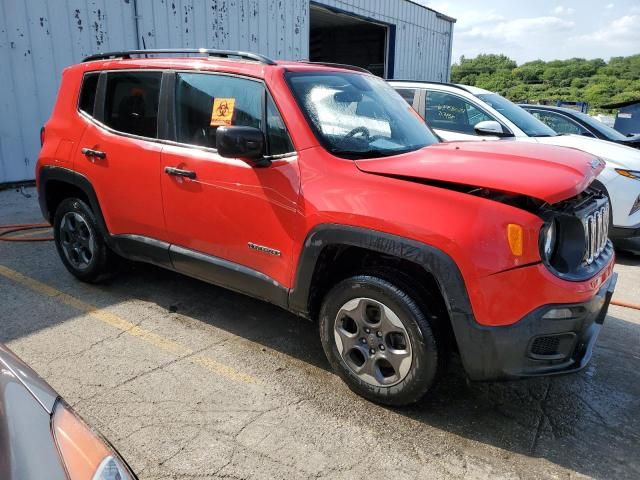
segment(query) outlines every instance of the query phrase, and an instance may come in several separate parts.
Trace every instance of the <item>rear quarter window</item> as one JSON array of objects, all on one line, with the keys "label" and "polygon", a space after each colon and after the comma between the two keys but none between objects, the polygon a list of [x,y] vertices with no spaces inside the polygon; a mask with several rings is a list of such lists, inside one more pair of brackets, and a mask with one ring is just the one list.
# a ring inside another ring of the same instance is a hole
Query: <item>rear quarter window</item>
[{"label": "rear quarter window", "polygon": [[78,105],[79,110],[93,116],[98,80],[99,76],[99,72],[92,72],[84,75],[81,87]]},{"label": "rear quarter window", "polygon": [[413,105],[414,101],[415,93],[416,89],[408,88],[396,88],[396,90],[400,95],[409,105]]}]

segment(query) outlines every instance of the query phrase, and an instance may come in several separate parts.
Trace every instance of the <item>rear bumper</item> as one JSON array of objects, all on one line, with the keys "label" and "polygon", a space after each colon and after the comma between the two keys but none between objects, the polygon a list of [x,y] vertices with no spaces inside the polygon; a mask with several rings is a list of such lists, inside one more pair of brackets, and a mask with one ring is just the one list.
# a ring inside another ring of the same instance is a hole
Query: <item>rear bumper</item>
[{"label": "rear bumper", "polygon": [[[590,300],[578,303],[544,305],[536,309],[511,326],[487,327],[479,324],[469,325],[462,332],[458,329],[455,333],[463,363],[471,380],[494,380],[569,373],[579,370],[587,365],[608,310],[609,305],[617,280],[617,274],[613,273]],[[554,309],[568,309],[572,314],[566,318],[544,318]]]}]

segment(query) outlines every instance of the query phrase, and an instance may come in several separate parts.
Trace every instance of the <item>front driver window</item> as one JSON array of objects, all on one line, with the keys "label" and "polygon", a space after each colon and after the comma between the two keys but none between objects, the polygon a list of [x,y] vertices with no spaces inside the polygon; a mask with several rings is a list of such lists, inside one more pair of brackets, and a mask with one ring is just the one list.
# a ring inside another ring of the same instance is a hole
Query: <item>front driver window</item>
[{"label": "front driver window", "polygon": [[482,121],[496,121],[491,117],[472,103],[458,96],[446,92],[432,91],[427,91],[425,110],[427,124],[433,128],[472,135],[476,134],[473,126]]},{"label": "front driver window", "polygon": [[216,148],[216,131],[218,127],[223,125],[246,126],[262,128],[262,116],[264,88],[260,82],[232,76],[198,73],[178,73],[176,80],[176,130],[178,142],[212,148]]},{"label": "front driver window", "polygon": [[583,127],[570,120],[562,115],[546,111],[532,111],[533,115],[554,130],[557,134],[563,134],[590,135],[590,133]]}]

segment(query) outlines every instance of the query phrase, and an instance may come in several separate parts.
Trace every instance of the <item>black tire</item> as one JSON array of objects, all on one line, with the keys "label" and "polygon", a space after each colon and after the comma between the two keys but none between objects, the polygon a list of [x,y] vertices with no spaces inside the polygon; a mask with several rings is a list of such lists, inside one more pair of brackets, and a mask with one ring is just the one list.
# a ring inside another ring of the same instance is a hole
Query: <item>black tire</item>
[{"label": "black tire", "polygon": [[[82,281],[90,283],[98,283],[111,277],[115,271],[117,262],[117,257],[107,246],[97,226],[95,216],[91,209],[83,200],[76,198],[67,198],[60,203],[55,212],[53,228],[56,248],[63,263],[69,272]],[[85,240],[77,241],[70,241],[70,235],[68,230],[71,217],[77,223],[78,236]],[[79,255],[75,252],[79,249],[86,251],[86,255]],[[83,245],[73,249],[73,245],[79,245],[82,241]]]},{"label": "black tire", "polygon": [[[342,378],[352,391],[376,403],[394,406],[402,406],[417,402],[428,392],[435,382],[443,365],[446,354],[445,342],[439,339],[438,331],[430,323],[431,316],[425,311],[425,306],[419,307],[417,302],[398,285],[376,276],[358,275],[341,281],[326,294],[320,311],[319,322],[321,340],[326,355],[334,370]],[[384,338],[377,350],[370,340],[372,336],[375,344],[378,340],[371,334],[365,334],[360,326],[350,327],[349,333],[356,331],[355,335],[363,345],[342,344],[342,337],[338,332],[345,321],[352,322],[350,315],[354,312],[356,317],[362,312],[367,310],[369,306],[355,308],[346,315],[344,308],[369,299],[374,300],[374,306],[379,303],[390,310],[401,322],[410,345],[411,364],[406,374],[391,378],[391,385],[379,384],[388,380],[383,376],[371,376],[367,373],[369,381],[363,380],[363,373],[357,374],[356,370],[363,354],[360,347],[372,353],[364,362],[373,362],[362,369],[379,373],[382,369],[376,366],[380,361],[377,356],[391,353],[394,348],[387,343],[387,333],[381,332]],[[356,352],[354,362],[349,352]],[[386,345],[385,352],[379,351]],[[339,347],[337,337],[341,338]],[[363,343],[365,337],[369,343]]]}]

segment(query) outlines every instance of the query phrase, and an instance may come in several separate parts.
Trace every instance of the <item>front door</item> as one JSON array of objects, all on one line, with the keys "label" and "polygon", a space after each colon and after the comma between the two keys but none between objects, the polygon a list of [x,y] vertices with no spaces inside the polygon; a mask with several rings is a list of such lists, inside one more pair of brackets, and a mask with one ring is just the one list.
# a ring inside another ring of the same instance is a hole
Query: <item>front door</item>
[{"label": "front door", "polygon": [[[300,184],[297,158],[281,117],[261,81],[236,76],[206,73],[175,73],[175,145],[165,146],[162,153],[162,187],[165,218],[171,243],[178,247],[178,255],[191,255],[198,261],[209,261],[233,269],[233,265],[244,266],[287,287],[290,281],[293,243],[299,221],[297,206]],[[222,158],[215,150],[215,132],[219,125],[234,125],[255,127],[264,130],[270,156],[276,156],[269,167],[255,167],[240,159]],[[210,280],[202,268],[180,261],[173,264],[177,269]],[[184,175],[175,175],[176,168]]]}]

